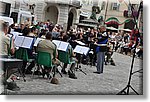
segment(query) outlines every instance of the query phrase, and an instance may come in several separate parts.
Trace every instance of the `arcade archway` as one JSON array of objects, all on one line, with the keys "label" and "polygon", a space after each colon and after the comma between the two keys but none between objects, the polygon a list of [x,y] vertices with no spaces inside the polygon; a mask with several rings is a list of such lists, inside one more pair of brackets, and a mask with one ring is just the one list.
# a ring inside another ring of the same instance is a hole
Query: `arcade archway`
[{"label": "arcade archway", "polygon": [[73,26],[76,21],[77,13],[75,9],[73,8],[69,11],[68,18],[68,22],[67,29],[68,31],[71,27],[72,26]]},{"label": "arcade archway", "polygon": [[55,24],[57,24],[58,18],[58,12],[59,14],[58,9],[56,6],[47,6],[45,10],[45,21],[49,20]]}]

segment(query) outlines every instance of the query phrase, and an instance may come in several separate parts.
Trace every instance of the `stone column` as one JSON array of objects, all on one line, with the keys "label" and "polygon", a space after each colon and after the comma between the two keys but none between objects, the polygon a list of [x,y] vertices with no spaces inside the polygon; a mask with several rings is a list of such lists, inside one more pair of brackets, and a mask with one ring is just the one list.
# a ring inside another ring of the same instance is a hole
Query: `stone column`
[{"label": "stone column", "polygon": [[45,13],[44,9],[46,6],[46,4],[41,2],[37,3],[36,4],[35,11],[35,15],[37,19],[37,21],[44,21],[44,11]]},{"label": "stone column", "polygon": [[60,4],[59,6],[59,10],[58,21],[57,23],[61,25],[63,25],[65,31],[67,28],[68,18],[69,6],[64,4]]}]

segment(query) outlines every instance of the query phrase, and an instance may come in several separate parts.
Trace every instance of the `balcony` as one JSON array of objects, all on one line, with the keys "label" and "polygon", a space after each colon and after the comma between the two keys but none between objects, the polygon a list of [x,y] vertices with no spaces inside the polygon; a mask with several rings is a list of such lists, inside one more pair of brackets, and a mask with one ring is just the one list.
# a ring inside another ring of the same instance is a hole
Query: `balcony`
[{"label": "balcony", "polygon": [[80,1],[78,0],[45,0],[46,3],[50,3],[59,4],[63,4],[72,6],[77,7],[77,8],[81,6],[80,3]]}]

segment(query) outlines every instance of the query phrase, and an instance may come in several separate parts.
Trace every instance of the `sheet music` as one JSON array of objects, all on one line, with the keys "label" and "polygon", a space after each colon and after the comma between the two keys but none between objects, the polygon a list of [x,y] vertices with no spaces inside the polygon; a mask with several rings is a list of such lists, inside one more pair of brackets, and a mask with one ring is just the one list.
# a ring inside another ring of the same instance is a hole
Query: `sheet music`
[{"label": "sheet music", "polygon": [[13,34],[13,37],[15,40],[17,36],[22,35],[24,34],[17,32],[11,32],[9,33]]},{"label": "sheet music", "polygon": [[65,51],[67,51],[67,49],[69,45],[70,44],[66,42],[62,42],[61,40],[59,47],[58,46],[58,50]]},{"label": "sheet music", "polygon": [[87,47],[82,47],[82,49],[81,50],[84,55],[88,55],[87,54],[90,49]]},{"label": "sheet music", "polygon": [[45,40],[41,38],[37,38],[34,44],[34,46],[37,46],[40,41]]},{"label": "sheet music", "polygon": [[83,54],[82,51],[81,53],[82,47],[78,45],[77,45],[73,51],[76,53]]},{"label": "sheet music", "polygon": [[75,42],[76,42],[80,45],[84,45],[86,44],[80,41],[75,40]]},{"label": "sheet music", "polygon": [[27,48],[30,49],[32,45],[33,41],[34,38],[29,37],[25,37],[24,42],[23,40],[22,46],[23,48]]},{"label": "sheet music", "polygon": [[24,39],[24,36],[17,36],[14,42],[15,46],[17,47],[21,47]]},{"label": "sheet music", "polygon": [[74,52],[81,54],[87,55],[87,54],[90,49],[90,48],[77,45],[74,50]]},{"label": "sheet music", "polygon": [[61,42],[62,41],[55,40],[51,41],[55,44],[56,44],[57,48],[58,48]]},{"label": "sheet music", "polygon": [[57,40],[53,40],[52,42],[56,44],[58,50],[65,51],[67,51],[67,49],[69,45],[69,43]]}]

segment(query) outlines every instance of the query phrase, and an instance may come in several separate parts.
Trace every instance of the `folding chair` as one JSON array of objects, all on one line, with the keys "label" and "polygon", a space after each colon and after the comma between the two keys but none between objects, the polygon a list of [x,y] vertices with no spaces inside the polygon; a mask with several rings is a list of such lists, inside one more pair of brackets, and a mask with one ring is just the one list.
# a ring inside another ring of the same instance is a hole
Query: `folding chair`
[{"label": "folding chair", "polygon": [[[37,57],[37,63],[41,68],[42,65],[46,67],[51,68],[51,73],[53,70],[54,74],[53,72],[53,77],[55,77],[57,66],[58,65],[55,65],[52,63],[51,54],[46,52],[43,52],[39,51]],[[61,76],[62,77],[61,73],[59,73]]]},{"label": "folding chair", "polygon": [[58,54],[58,58],[62,63],[67,64],[71,64],[76,62],[71,60],[71,56],[69,52],[60,51],[59,49]]},{"label": "folding chair", "polygon": [[69,52],[60,51],[59,49],[58,54],[58,59],[62,62],[68,64],[76,63],[74,62],[76,61],[71,61],[71,54],[70,56]]},{"label": "folding chair", "polygon": [[25,67],[25,72],[22,74],[25,74],[28,67],[31,63],[32,62],[36,60],[34,59],[29,59],[29,58],[28,54],[27,49],[23,48],[18,48],[20,49],[16,50],[15,54],[15,58],[20,59],[21,59],[26,62],[27,62],[27,65]]}]

